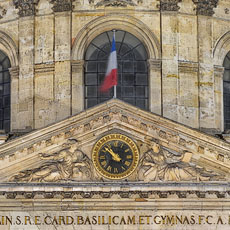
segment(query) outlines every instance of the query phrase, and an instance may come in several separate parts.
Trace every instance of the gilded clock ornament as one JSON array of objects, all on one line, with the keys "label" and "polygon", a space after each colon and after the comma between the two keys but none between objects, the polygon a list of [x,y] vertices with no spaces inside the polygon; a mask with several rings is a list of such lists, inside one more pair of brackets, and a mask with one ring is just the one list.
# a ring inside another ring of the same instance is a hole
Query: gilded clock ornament
[{"label": "gilded clock ornament", "polygon": [[106,178],[111,179],[122,179],[132,174],[136,168],[138,164],[139,158],[139,151],[136,145],[132,139],[124,135],[120,134],[109,134],[99,139],[95,145],[92,152],[92,157],[93,163],[95,167],[99,174]]}]

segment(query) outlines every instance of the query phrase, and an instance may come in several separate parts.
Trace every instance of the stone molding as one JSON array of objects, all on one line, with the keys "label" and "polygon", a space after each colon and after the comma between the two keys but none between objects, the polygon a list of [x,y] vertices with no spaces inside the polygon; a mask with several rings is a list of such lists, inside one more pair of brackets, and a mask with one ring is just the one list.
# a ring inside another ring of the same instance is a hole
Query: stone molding
[{"label": "stone molding", "polygon": [[54,13],[55,12],[59,12],[72,11],[73,7],[72,2],[75,0],[50,0],[50,3],[54,4],[53,5],[52,9]]},{"label": "stone molding", "polygon": [[178,64],[179,72],[189,73],[194,72],[198,72],[198,65],[199,67],[198,63],[192,62],[179,62]]},{"label": "stone molding", "polygon": [[199,15],[209,16],[213,16],[214,14],[215,13],[213,9],[217,7],[219,0],[193,0],[193,1],[196,6],[195,11],[196,9],[196,14]]},{"label": "stone molding", "polygon": [[[85,182],[71,186],[69,185],[60,184],[55,186],[51,183],[47,187],[44,183],[41,187],[36,184],[30,184],[30,188],[27,184],[4,184],[0,192],[0,196],[5,196],[6,199],[36,199],[36,196],[39,196],[39,199],[51,199],[55,198],[64,199],[83,199],[81,198],[92,199],[97,198],[108,199],[119,196],[122,199],[133,199],[131,198],[140,199],[168,199],[172,198],[175,199],[175,194],[180,199],[195,199],[199,198],[204,199],[229,199],[230,193],[227,188],[228,184],[211,184],[207,183],[203,184],[195,183],[178,184],[164,183],[132,183],[134,182],[124,184],[120,183],[116,183],[112,182],[97,183]],[[68,185],[68,191],[64,188]],[[9,189],[4,188],[6,185]]]},{"label": "stone molding", "polygon": [[148,65],[149,69],[157,71],[160,71],[162,67],[161,66],[161,60],[153,59],[148,59]]},{"label": "stone molding", "polygon": [[74,62],[73,60],[71,64],[72,68],[72,71],[75,72],[83,71],[84,67],[84,60],[74,60]]},{"label": "stone molding", "polygon": [[17,66],[15,67],[11,67],[9,70],[11,76],[11,80],[14,79],[18,79],[19,77],[19,67]]},{"label": "stone molding", "polygon": [[183,0],[160,0],[160,4],[157,5],[157,6],[160,10],[161,11],[177,11],[181,8],[178,5],[178,3],[182,1]]},{"label": "stone molding", "polygon": [[18,14],[19,14],[20,17],[31,16],[35,15],[36,11],[35,6],[36,5],[38,4],[39,0],[13,0],[13,2],[15,6],[15,8],[19,10]]},{"label": "stone molding", "polygon": [[36,64],[35,67],[35,72],[36,74],[43,73],[50,73],[54,72],[55,68],[55,67],[54,63],[50,63],[48,64]]},{"label": "stone molding", "polygon": [[223,66],[219,66],[215,65],[214,68],[214,72],[215,76],[219,76],[219,77],[223,78],[223,76],[225,68]]},{"label": "stone molding", "polygon": [[109,7],[107,6],[117,7],[121,7],[134,6],[137,4],[133,3],[133,1],[131,0],[103,0],[99,2],[96,5],[96,7],[100,7],[102,6]]}]

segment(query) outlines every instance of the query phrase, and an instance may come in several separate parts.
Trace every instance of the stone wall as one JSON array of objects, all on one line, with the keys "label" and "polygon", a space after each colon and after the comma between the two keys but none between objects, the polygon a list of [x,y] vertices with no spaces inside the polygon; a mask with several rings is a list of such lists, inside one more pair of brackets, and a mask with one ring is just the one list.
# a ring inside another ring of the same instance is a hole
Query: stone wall
[{"label": "stone wall", "polygon": [[143,1],[137,0],[127,1],[86,0],[66,1],[32,0],[28,1],[6,0],[0,2],[0,47],[9,57],[11,61],[12,90],[11,107],[11,130],[37,129],[58,121],[84,110],[84,52],[91,41],[102,32],[113,29],[119,29],[127,31],[138,37],[145,45],[149,55],[150,111],[183,124],[209,132],[223,132],[223,93],[222,80],[223,70],[222,66],[225,56],[230,49],[229,26],[230,2],[226,0],[212,0],[208,6],[201,0],[197,1],[185,0],[165,1],[147,0]]}]

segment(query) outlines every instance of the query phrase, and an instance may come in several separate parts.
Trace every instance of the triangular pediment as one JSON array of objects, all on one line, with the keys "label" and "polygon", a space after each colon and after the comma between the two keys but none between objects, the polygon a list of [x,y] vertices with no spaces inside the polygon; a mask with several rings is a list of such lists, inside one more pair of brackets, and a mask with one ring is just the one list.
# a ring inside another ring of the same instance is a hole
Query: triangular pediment
[{"label": "triangular pediment", "polygon": [[[214,181],[229,181],[230,171],[230,145],[226,142],[172,121],[152,113],[142,110],[116,99],[113,99],[105,103],[94,107],[69,118],[39,130],[34,131],[28,134],[1,145],[0,154],[0,183],[14,183],[29,182],[33,183],[44,182],[89,182],[114,181],[118,182],[120,178],[104,177],[95,165],[95,160],[92,159],[92,153],[95,146],[98,141],[105,136],[112,135],[121,135],[128,138],[136,144],[138,151],[137,166],[131,170],[129,174],[123,176],[120,181],[141,182],[145,183],[162,181],[169,182],[186,182],[191,181],[195,182]],[[109,153],[110,158],[114,161],[122,162],[121,156]]]}]

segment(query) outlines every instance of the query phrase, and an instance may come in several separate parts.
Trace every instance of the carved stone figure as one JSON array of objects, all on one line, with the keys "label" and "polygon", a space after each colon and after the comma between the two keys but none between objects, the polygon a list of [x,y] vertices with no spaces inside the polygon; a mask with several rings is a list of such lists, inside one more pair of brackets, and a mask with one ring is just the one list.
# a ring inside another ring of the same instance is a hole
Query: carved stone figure
[{"label": "carved stone figure", "polygon": [[196,9],[197,15],[200,15],[211,16],[215,13],[213,9],[218,6],[217,5],[219,0],[193,0],[194,4],[196,4]]},{"label": "carved stone figure", "polygon": [[149,145],[149,149],[145,152],[140,160],[138,174],[138,179],[146,182],[153,181],[202,181],[219,180],[220,178],[219,176],[202,168],[197,167],[190,163],[191,158],[193,153],[187,152],[179,153],[160,146],[156,140]]},{"label": "carved stone figure", "polygon": [[91,162],[89,158],[80,150],[78,148],[79,143],[74,139],[70,139],[67,143],[63,144],[63,149],[57,152],[50,155],[42,153],[40,155],[41,160],[48,160],[45,164],[38,168],[22,171],[17,175],[13,176],[9,181],[34,182],[57,182],[63,180],[72,180],[77,181],[90,180],[92,177]]},{"label": "carved stone figure", "polygon": [[40,0],[13,0],[14,6],[15,4],[16,9],[19,9],[19,16],[23,17],[26,16],[30,16],[35,15],[35,5],[37,5],[39,1]]},{"label": "carved stone figure", "polygon": [[159,7],[161,11],[177,11],[181,8],[178,5],[178,3],[182,1],[183,0],[160,0],[160,4],[158,4],[158,9]]}]

